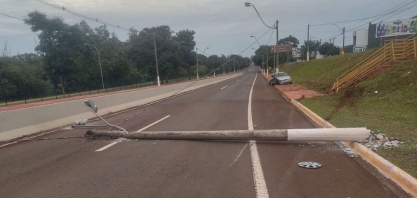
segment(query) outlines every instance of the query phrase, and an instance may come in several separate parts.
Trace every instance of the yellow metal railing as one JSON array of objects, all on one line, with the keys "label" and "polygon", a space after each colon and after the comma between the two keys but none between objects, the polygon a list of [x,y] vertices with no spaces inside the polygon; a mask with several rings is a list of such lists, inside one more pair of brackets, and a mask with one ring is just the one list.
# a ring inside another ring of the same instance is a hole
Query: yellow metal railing
[{"label": "yellow metal railing", "polygon": [[384,46],[379,49],[354,66],[337,78],[332,88],[332,91],[338,92],[338,91],[351,85],[361,80],[367,76],[372,72],[379,66],[386,64],[393,64],[393,63],[417,58],[417,38],[416,34],[404,39],[397,39],[385,41]]}]

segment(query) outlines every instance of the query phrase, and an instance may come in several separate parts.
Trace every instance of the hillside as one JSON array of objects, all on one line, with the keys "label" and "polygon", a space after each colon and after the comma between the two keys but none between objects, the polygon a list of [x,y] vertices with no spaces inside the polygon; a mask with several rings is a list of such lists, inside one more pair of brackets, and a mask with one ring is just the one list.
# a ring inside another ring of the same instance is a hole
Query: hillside
[{"label": "hillside", "polygon": [[[304,99],[300,102],[333,124],[338,127],[366,127],[377,133],[383,133],[392,138],[396,138],[403,142],[399,148],[389,149],[379,148],[376,152],[385,158],[403,169],[415,177],[417,177],[417,71],[417,60],[401,63],[392,66],[372,76],[365,81],[335,94],[316,98]],[[355,54],[347,54],[343,56],[336,56],[308,62],[290,64],[283,67],[281,70],[286,72],[292,77],[294,82],[314,90],[327,94],[337,77],[372,52],[371,50],[366,52]]]}]

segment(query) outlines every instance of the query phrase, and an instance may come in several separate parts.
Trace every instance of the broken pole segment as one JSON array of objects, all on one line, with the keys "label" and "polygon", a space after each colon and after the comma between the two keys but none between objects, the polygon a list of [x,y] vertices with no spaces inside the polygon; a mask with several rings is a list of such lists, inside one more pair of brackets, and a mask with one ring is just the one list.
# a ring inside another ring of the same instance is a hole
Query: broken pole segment
[{"label": "broken pole segment", "polygon": [[363,128],[316,128],[312,129],[287,129],[265,130],[236,130],[214,131],[160,131],[128,133],[112,131],[89,131],[86,133],[86,137],[110,137],[114,138],[118,137],[130,139],[153,139],[159,140],[163,139],[170,140],[257,140],[280,141],[357,141],[367,139],[370,135],[370,130]]}]

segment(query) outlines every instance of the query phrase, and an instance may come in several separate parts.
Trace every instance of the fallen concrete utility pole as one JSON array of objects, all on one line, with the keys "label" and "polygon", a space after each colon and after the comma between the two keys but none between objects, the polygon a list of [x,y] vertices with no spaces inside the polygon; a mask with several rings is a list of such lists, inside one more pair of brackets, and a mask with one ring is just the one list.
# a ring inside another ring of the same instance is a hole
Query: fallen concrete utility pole
[{"label": "fallen concrete utility pole", "polygon": [[316,128],[314,129],[288,129],[266,130],[237,130],[215,131],[166,131],[138,132],[130,133],[111,131],[87,131],[86,137],[90,138],[105,137],[118,138],[118,137],[130,139],[155,139],[160,140],[164,139],[171,140],[257,140],[280,141],[357,141],[366,139],[371,135],[369,130],[365,128]]}]

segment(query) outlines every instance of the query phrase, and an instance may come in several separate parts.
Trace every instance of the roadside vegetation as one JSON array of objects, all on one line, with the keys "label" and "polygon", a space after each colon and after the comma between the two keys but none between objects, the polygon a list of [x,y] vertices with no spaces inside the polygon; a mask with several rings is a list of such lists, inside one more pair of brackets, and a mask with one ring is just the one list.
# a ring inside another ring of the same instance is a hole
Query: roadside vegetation
[{"label": "roadside vegetation", "polygon": [[[90,27],[84,20],[74,24],[69,24],[59,17],[48,16],[38,11],[28,13],[24,21],[39,38],[35,49],[36,53],[11,56],[6,42],[0,61],[0,106],[4,106],[6,101],[28,100],[32,98],[46,98],[61,93],[81,94],[83,92],[97,91],[103,88],[101,77],[100,64],[105,88],[123,87],[142,84],[148,82],[156,83],[155,45],[157,49],[159,74],[161,79],[161,83],[177,82],[185,78],[190,79],[196,76],[196,43],[194,39],[195,31],[186,29],[175,32],[165,25],[137,30],[131,27],[128,33],[128,40],[120,41],[116,34],[109,31],[105,25],[95,28]],[[216,73],[227,73],[234,70],[238,70],[248,66],[250,62],[249,58],[234,54],[226,55],[203,55],[206,46],[198,46],[198,69],[200,77],[210,73],[216,68],[229,61],[225,66],[218,69]],[[98,53],[100,54],[100,63]]]},{"label": "roadside vegetation", "polygon": [[[304,99],[300,102],[337,127],[366,127],[377,133],[384,133],[390,138],[399,140],[404,143],[397,148],[386,149],[380,146],[376,152],[386,159],[392,162],[416,178],[417,178],[417,67],[417,60],[397,64],[375,74],[364,81],[332,95],[308,99]],[[371,50],[365,52],[356,54],[346,54],[342,56],[334,56],[308,62],[290,64],[283,67],[282,70],[286,72],[292,77],[294,82],[310,89],[318,91],[327,94],[330,90],[337,77],[371,53]]]}]

